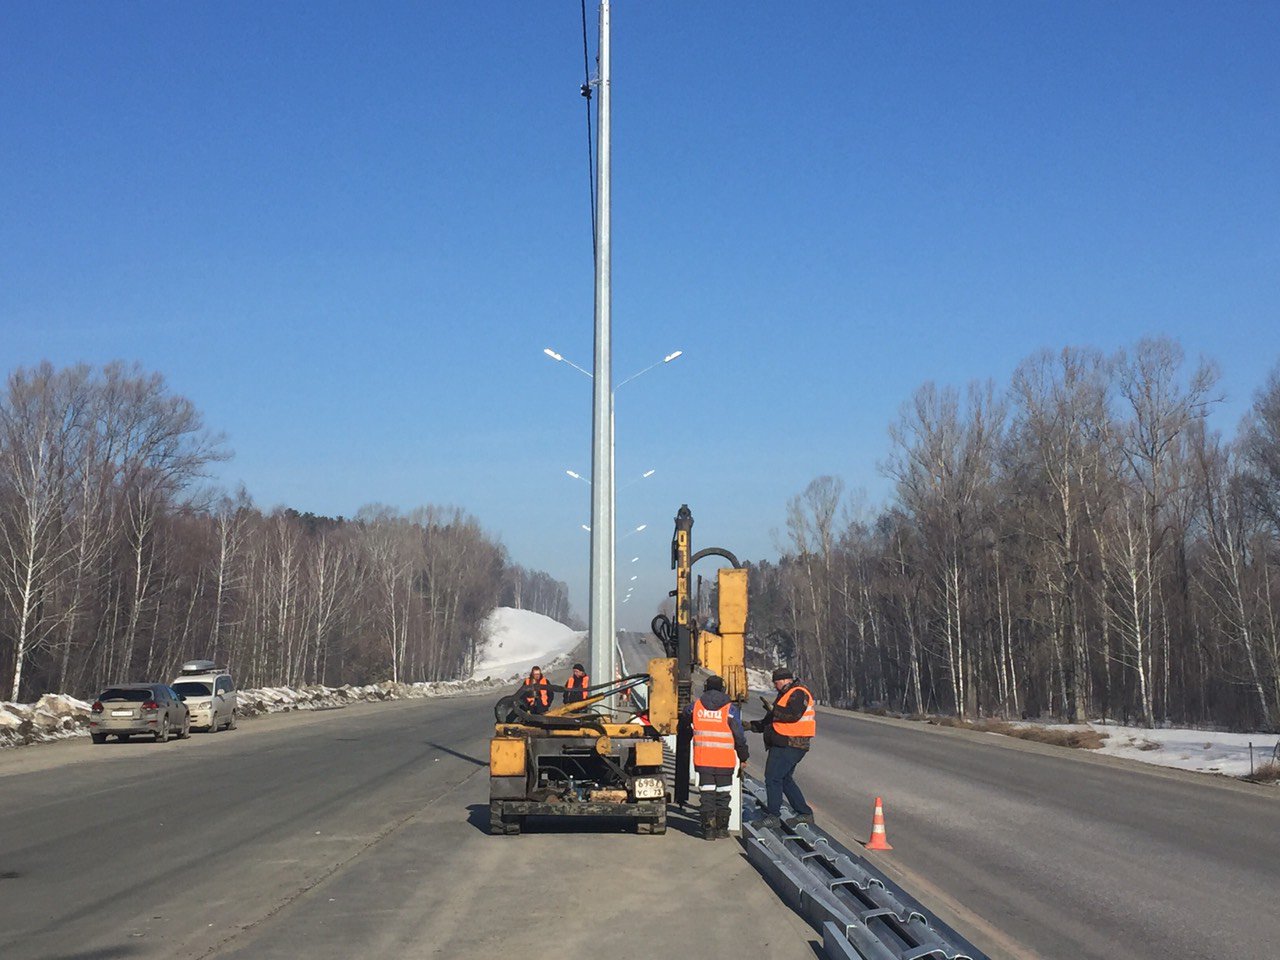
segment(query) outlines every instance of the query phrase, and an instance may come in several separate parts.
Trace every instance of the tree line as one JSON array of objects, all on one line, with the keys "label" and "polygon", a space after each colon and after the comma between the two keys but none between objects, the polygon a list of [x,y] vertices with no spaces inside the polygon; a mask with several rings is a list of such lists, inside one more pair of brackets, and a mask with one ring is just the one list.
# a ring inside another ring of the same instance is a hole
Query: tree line
[{"label": "tree line", "polygon": [[798,665],[823,700],[919,713],[1117,719],[1149,725],[1166,722],[1276,729],[1280,710],[1280,369],[1271,375],[1233,437],[1208,428],[1206,418],[1220,398],[1217,372],[1211,362],[1189,363],[1176,341],[1148,338],[1112,356],[1081,347],[1042,352],[1023,361],[1004,390],[982,383],[962,391],[929,383],[916,390],[890,429],[891,452],[881,469],[894,485],[889,505],[875,512],[863,509],[838,478],[820,477],[789,502],[782,556],[753,570],[752,630],[758,644]]},{"label": "tree line", "polygon": [[353,519],[322,517],[289,509],[260,510],[243,490],[234,496],[209,491],[208,468],[229,455],[223,438],[208,430],[193,403],[169,390],[162,376],[122,363],[61,368],[45,363],[12,372],[0,397],[0,691],[15,700],[53,690],[84,696],[113,681],[169,679],[184,659],[205,658],[231,663],[243,686],[433,680],[467,675],[476,661],[483,619],[502,602],[569,621],[567,585],[512,563],[503,547],[461,509],[429,506],[405,512],[378,505],[362,508]]}]

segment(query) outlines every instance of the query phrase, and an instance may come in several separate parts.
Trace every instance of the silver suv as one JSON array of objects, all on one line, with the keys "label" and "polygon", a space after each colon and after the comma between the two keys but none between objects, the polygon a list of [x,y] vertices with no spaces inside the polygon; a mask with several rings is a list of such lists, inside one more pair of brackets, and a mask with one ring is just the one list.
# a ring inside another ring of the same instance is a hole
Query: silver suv
[{"label": "silver suv", "polygon": [[103,691],[92,705],[89,726],[92,741],[96,744],[105,743],[108,735],[113,735],[121,742],[126,742],[134,735],[149,735],[157,742],[167,742],[172,732],[182,739],[189,737],[191,722],[189,712],[178,693],[168,686],[157,684],[118,684]]},{"label": "silver suv", "polygon": [[183,664],[180,671],[181,675],[173,680],[172,687],[183,697],[190,712],[191,727],[214,733],[223,728],[234,729],[236,725],[237,694],[232,678],[227,668],[208,660],[193,660]]}]

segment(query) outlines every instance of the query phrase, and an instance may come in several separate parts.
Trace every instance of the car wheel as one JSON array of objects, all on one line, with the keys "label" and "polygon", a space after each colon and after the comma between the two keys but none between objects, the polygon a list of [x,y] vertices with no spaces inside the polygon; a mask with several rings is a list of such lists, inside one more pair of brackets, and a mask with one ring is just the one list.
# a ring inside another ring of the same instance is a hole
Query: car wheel
[{"label": "car wheel", "polygon": [[184,722],[182,729],[178,739],[189,739],[191,734],[189,713]]},{"label": "car wheel", "polygon": [[217,714],[211,708],[211,721],[206,731],[210,734],[218,733],[220,728],[217,720]]},{"label": "car wheel", "polygon": [[232,730],[236,729],[237,724],[236,715],[234,708],[231,713],[230,718],[227,729]]},{"label": "car wheel", "polygon": [[107,736],[105,733],[95,733],[91,733],[91,739],[94,744],[102,744],[106,742]]},{"label": "car wheel", "polygon": [[160,729],[154,735],[155,742],[160,743],[167,743],[169,739],[169,721],[167,713],[160,722]]}]

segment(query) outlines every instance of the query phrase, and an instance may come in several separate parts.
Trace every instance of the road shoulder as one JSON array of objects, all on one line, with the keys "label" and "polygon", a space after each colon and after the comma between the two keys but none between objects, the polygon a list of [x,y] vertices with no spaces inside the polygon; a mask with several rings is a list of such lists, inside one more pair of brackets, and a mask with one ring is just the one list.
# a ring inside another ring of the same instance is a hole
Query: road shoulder
[{"label": "road shoulder", "polygon": [[1280,795],[1274,785],[1250,783],[1225,775],[1184,770],[1121,757],[1095,753],[1086,749],[1059,746],[987,732],[894,717],[881,716],[826,706],[818,706],[818,713],[846,718],[864,723],[890,726],[924,735],[958,739],[1004,749],[1120,769],[1164,780],[1228,790],[1246,795],[1275,797]]}]

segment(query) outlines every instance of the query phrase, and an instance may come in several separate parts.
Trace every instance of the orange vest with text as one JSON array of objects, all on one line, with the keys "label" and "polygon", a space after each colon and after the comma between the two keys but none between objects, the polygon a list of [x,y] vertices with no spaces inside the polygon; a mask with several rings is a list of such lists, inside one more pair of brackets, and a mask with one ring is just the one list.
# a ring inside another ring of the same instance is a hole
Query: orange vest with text
[{"label": "orange vest with text", "polygon": [[692,710],[692,747],[694,766],[732,770],[736,765],[737,756],[730,721],[731,702],[716,710],[706,709],[700,699],[694,702]]}]

